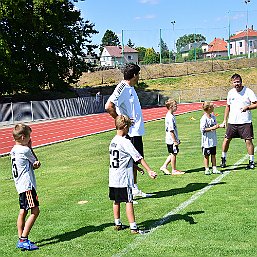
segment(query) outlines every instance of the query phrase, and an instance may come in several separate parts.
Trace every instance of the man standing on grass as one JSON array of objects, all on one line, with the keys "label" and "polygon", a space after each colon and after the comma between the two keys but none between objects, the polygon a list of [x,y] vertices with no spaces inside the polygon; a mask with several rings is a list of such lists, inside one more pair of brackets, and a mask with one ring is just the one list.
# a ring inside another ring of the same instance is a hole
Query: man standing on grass
[{"label": "man standing on grass", "polygon": [[[144,157],[142,136],[144,135],[144,124],[140,102],[134,87],[138,82],[139,78],[140,68],[137,64],[130,63],[125,66],[123,71],[124,79],[116,87],[114,91],[108,100],[105,106],[106,111],[115,119],[120,114],[128,116],[132,120],[132,125],[129,129],[128,137],[131,141],[134,146],[140,154]],[[150,197],[151,195],[145,193],[138,189],[137,182],[137,171],[141,169],[137,165],[137,163],[134,163],[134,170],[133,168],[134,176],[134,186],[132,189],[133,196]]]},{"label": "man standing on grass", "polygon": [[[226,168],[226,162],[227,152],[229,148],[230,141],[234,138],[240,138],[245,140],[247,151],[249,155],[249,163],[246,167],[246,169],[255,169],[254,156],[254,146],[252,140],[254,137],[253,131],[251,110],[257,108],[257,98],[254,92],[250,89],[242,85],[242,79],[239,74],[235,74],[231,77],[232,85],[235,87],[229,91],[227,97],[227,103],[224,114],[224,120],[221,126],[227,128],[224,140],[222,146],[221,168]],[[228,118],[228,124],[226,123]]]}]

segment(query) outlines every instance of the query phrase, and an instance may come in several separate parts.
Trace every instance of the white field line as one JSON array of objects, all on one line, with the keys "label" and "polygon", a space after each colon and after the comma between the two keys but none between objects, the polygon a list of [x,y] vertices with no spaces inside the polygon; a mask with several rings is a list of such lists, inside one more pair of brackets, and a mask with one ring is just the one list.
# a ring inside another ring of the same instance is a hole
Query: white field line
[{"label": "white field line", "polygon": [[[188,206],[196,201],[199,197],[205,193],[214,186],[216,185],[226,176],[238,166],[242,163],[248,158],[248,154],[247,154],[233,165],[230,169],[226,171],[215,179],[211,181],[208,185],[193,195],[187,200],[179,205],[179,206],[172,210],[157,221],[153,224],[148,233],[144,234],[145,235],[136,236],[135,239],[122,250],[116,254],[111,257],[118,257],[123,256],[131,251],[135,249],[145,240],[156,230],[160,228],[163,224],[169,221],[173,215],[175,215],[186,208]],[[254,152],[256,152],[257,148],[257,147],[255,147]]]}]

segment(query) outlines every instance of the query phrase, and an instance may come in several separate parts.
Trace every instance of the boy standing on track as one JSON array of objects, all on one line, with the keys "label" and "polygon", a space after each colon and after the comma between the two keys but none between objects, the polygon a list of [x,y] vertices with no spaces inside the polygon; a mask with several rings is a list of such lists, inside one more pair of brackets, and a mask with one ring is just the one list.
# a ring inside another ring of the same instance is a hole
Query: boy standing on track
[{"label": "boy standing on track", "polygon": [[[127,136],[131,141],[134,146],[140,154],[144,157],[143,144],[142,137],[144,134],[144,124],[140,102],[134,87],[138,82],[139,78],[140,68],[139,66],[133,63],[128,63],[125,67],[123,72],[124,78],[116,87],[114,91],[108,100],[105,106],[106,111],[115,119],[119,114],[126,115],[131,119],[132,123]],[[137,171],[141,169],[134,162],[134,169],[133,167],[134,177],[133,196],[148,197],[152,194],[147,194],[139,190],[137,183]]]},{"label": "boy standing on track", "polygon": [[[169,155],[164,163],[160,169],[166,175],[181,175],[185,173],[176,169],[176,158],[179,151],[178,145],[180,144],[180,140],[179,140],[177,127],[174,112],[176,112],[177,108],[177,104],[176,100],[168,99],[165,104],[168,111],[165,118],[165,122],[166,142],[169,154]],[[169,163],[171,163],[172,170],[171,174],[167,168]]]},{"label": "boy standing on track", "polygon": [[213,103],[206,101],[205,101],[202,106],[202,107],[204,111],[205,112],[201,118],[200,123],[200,130],[202,135],[201,142],[202,152],[204,156],[205,175],[209,175],[211,174],[209,168],[209,158],[211,154],[212,169],[212,173],[215,174],[220,174],[220,171],[217,170],[216,163],[216,152],[217,140],[216,129],[220,128],[219,127],[219,124],[217,124],[216,118],[214,114],[213,115],[214,107]]},{"label": "boy standing on track", "polygon": [[[12,173],[16,188],[19,195],[20,210],[17,221],[17,226],[19,239],[17,244],[17,248],[24,250],[37,250],[38,248],[35,244],[28,239],[29,234],[31,229],[39,214],[39,204],[37,195],[36,190],[36,181],[34,171],[33,169],[39,168],[41,164],[38,160],[35,154],[32,149],[32,144],[31,140],[30,135],[32,131],[30,127],[24,124],[16,124],[13,130],[13,135],[15,142],[15,144],[10,152],[12,165]],[[26,217],[30,208],[31,213],[26,222]]]},{"label": "boy standing on track", "polygon": [[157,175],[149,166],[140,154],[135,148],[129,139],[125,138],[128,132],[131,125],[131,121],[126,115],[120,115],[116,117],[115,121],[116,131],[117,129],[116,135],[112,140],[109,147],[110,157],[109,180],[109,194],[110,200],[113,200],[113,209],[115,225],[115,230],[121,230],[124,228],[121,222],[120,217],[120,202],[126,202],[126,212],[127,216],[130,226],[131,233],[135,234],[139,234],[144,233],[140,230],[139,230],[135,221],[133,202],[132,188],[134,184],[133,167],[133,160],[140,163],[146,169],[148,173],[151,178],[155,179]]}]

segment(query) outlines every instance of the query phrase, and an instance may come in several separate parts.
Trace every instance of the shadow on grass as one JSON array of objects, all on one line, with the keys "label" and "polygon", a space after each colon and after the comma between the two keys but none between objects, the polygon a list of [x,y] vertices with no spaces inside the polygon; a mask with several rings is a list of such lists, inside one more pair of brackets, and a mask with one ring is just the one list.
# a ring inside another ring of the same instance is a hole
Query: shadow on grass
[{"label": "shadow on grass", "polygon": [[192,212],[188,212],[184,214],[170,214],[158,220],[148,220],[143,222],[139,224],[140,227],[144,227],[147,231],[147,229],[151,230],[162,225],[164,225],[168,223],[180,220],[184,220],[184,221],[189,223],[190,225],[197,224],[195,221],[193,216],[195,215],[202,214],[205,212],[203,211],[196,211]]},{"label": "shadow on grass", "polygon": [[97,226],[86,226],[73,231],[67,232],[54,236],[50,238],[42,239],[44,240],[37,241],[38,246],[42,246],[40,247],[47,245],[55,244],[60,242],[69,241],[76,238],[83,236],[91,232],[103,231],[104,229],[108,227],[113,226],[113,223],[107,223]]},{"label": "shadow on grass", "polygon": [[[168,189],[170,190],[152,192],[150,193],[153,194],[150,199],[155,198],[159,198],[171,196],[177,195],[179,194],[183,194],[200,190],[210,184],[208,183],[189,183],[186,187],[180,188]],[[221,185],[226,183],[224,182],[220,182],[216,183],[211,185]],[[136,199],[140,200],[147,199],[149,198],[145,198],[144,198],[141,197]]]}]

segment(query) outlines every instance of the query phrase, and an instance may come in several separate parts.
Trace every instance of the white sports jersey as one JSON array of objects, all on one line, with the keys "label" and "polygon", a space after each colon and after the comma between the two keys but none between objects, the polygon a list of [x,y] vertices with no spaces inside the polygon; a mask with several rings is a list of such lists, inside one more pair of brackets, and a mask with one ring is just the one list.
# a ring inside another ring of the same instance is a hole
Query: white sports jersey
[{"label": "white sports jersey", "polygon": [[202,134],[201,145],[202,147],[207,148],[217,146],[217,139],[216,130],[206,132],[205,130],[206,128],[210,128],[216,125],[217,124],[215,115],[211,114],[211,115],[210,119],[205,113],[201,118],[200,123],[200,130]]},{"label": "white sports jersey", "polygon": [[242,90],[238,93],[235,88],[231,89],[228,93],[227,99],[227,103],[230,107],[230,109],[228,121],[229,124],[241,124],[250,123],[252,122],[252,118],[251,111],[248,110],[244,112],[241,112],[241,108],[245,106],[249,105],[253,102],[256,102],[257,100],[255,93],[250,89],[244,86]]},{"label": "white sports jersey", "polygon": [[171,131],[174,131],[176,141],[179,143],[178,131],[177,129],[175,116],[169,111],[168,111],[165,118],[165,123],[166,139],[166,144],[172,144],[174,143],[171,136]]},{"label": "white sports jersey", "polygon": [[32,189],[33,186],[36,190],[36,181],[34,172],[33,168],[33,164],[36,160],[36,159],[31,150],[29,147],[20,145],[15,145],[10,152],[12,165],[12,173],[16,188],[19,194]]},{"label": "white sports jersey", "polygon": [[124,137],[116,135],[112,140],[109,147],[110,157],[109,180],[109,187],[114,187],[118,188],[127,187],[131,187],[134,185],[133,170],[133,161],[138,161],[143,158],[138,152],[133,145],[130,140]]},{"label": "white sports jersey", "polygon": [[115,104],[117,114],[127,115],[129,118],[133,120],[133,125],[130,127],[128,135],[131,137],[138,136],[143,136],[144,134],[144,123],[143,119],[141,106],[136,92],[134,88],[126,83],[125,81],[121,81],[116,87],[114,91],[108,100],[107,103],[110,101]]}]

